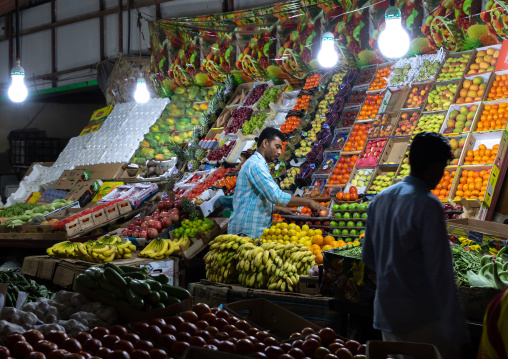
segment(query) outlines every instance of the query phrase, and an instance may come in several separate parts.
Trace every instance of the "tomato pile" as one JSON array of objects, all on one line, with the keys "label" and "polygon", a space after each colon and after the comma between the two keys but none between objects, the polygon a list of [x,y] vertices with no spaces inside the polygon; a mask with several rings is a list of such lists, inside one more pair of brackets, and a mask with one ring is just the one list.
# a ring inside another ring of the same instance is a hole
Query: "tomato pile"
[{"label": "tomato pile", "polygon": [[357,189],[355,186],[352,186],[348,189],[350,190],[346,193],[342,192],[338,192],[336,195],[336,200],[339,201],[353,201],[358,200],[358,196]]},{"label": "tomato pile", "polygon": [[305,84],[303,88],[304,90],[307,89],[312,89],[318,86],[319,84],[319,82],[322,77],[322,75],[320,74],[314,74],[312,75],[307,77]]},{"label": "tomato pile", "polygon": [[53,225],[53,229],[56,230],[64,230],[66,224],[72,222],[77,219],[79,218],[98,211],[109,208],[113,206],[116,206],[116,204],[123,201],[122,199],[118,199],[103,204],[99,204],[92,208],[86,209],[67,218],[61,220],[57,222]]}]

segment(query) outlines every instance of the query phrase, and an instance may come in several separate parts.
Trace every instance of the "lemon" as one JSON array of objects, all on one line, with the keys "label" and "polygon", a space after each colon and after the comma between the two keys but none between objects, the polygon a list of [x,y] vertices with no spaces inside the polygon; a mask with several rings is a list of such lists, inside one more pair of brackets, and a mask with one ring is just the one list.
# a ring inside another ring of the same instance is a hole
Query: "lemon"
[{"label": "lemon", "polygon": [[290,239],[291,238],[287,235],[284,235],[283,239],[285,240],[283,241],[289,241]]},{"label": "lemon", "polygon": [[308,240],[303,243],[307,246],[312,246],[312,241]]},{"label": "lemon", "polygon": [[263,231],[263,235],[267,235],[270,234],[269,231],[270,233],[270,229],[264,229]]},{"label": "lemon", "polygon": [[302,227],[302,231],[306,231],[305,232],[309,231],[309,226],[307,225],[303,225]]},{"label": "lemon", "polygon": [[275,235],[279,236],[280,234],[281,236],[281,229],[277,228],[275,231]]},{"label": "lemon", "polygon": [[288,228],[288,224],[284,222],[282,223],[281,224],[281,228],[286,229]]},{"label": "lemon", "polygon": [[270,235],[273,235],[275,233],[275,229],[271,228],[270,228],[268,232],[269,232]]},{"label": "lemon", "polygon": [[302,231],[299,233],[303,236],[307,236],[307,231]]},{"label": "lemon", "polygon": [[268,240],[264,239],[263,238],[262,243],[266,243],[267,241]]},{"label": "lemon", "polygon": [[314,235],[322,235],[322,231],[320,229],[316,229],[315,231],[314,229]]},{"label": "lemon", "polygon": [[290,244],[290,242],[288,241],[284,241],[284,244]]},{"label": "lemon", "polygon": [[292,229],[291,228],[288,232],[289,236],[296,236],[297,233],[296,230]]},{"label": "lemon", "polygon": [[283,230],[281,231],[283,235],[287,235],[288,233],[288,229],[287,228],[283,228],[285,229],[281,229]]},{"label": "lemon", "polygon": [[279,241],[282,240],[283,240],[283,236],[282,235],[278,235],[277,238]]},{"label": "lemon", "polygon": [[284,242],[281,238],[279,241],[278,239],[278,243],[283,244],[284,244]]},{"label": "lemon", "polygon": [[308,236],[313,237],[315,235],[315,231],[311,229],[307,231],[308,235]]},{"label": "lemon", "polygon": [[294,242],[298,241],[298,238],[295,236],[291,236],[290,239],[293,243]]}]

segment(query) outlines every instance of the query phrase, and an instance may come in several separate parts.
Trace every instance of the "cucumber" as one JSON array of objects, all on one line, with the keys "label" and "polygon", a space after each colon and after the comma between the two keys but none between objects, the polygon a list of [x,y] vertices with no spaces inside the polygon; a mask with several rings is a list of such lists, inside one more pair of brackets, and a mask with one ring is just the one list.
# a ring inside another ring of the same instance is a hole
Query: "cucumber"
[{"label": "cucumber", "polygon": [[110,262],[108,262],[104,264],[104,268],[110,268],[116,271],[117,273],[122,274],[124,273],[123,269],[122,269],[118,266]]},{"label": "cucumber", "polygon": [[161,297],[159,293],[160,292],[155,291],[151,291],[149,295],[147,297],[148,301],[152,304],[154,304],[160,302]]},{"label": "cucumber", "polygon": [[130,306],[134,308],[134,309],[142,310],[145,304],[143,299],[139,296],[131,289],[127,289],[125,292],[126,299]]},{"label": "cucumber", "polygon": [[89,276],[85,274],[81,273],[76,278],[77,283],[89,289],[95,289],[99,287],[99,283],[95,280],[93,279]]},{"label": "cucumber", "polygon": [[159,282],[151,280],[145,280],[146,283],[150,286],[151,290],[155,291],[159,291],[158,292],[162,290],[162,284]]},{"label": "cucumber", "polygon": [[104,275],[107,280],[111,283],[119,288],[123,291],[128,290],[129,286],[125,280],[120,274],[110,267],[106,267],[104,271]]},{"label": "cucumber", "polygon": [[140,280],[144,280],[147,278],[145,274],[138,272],[130,272],[122,274],[122,277],[127,278],[135,279]]},{"label": "cucumber", "polygon": [[191,294],[185,289],[178,287],[165,284],[164,285],[163,283],[162,288],[168,295],[169,296],[173,296],[181,300],[187,299],[191,297]]},{"label": "cucumber", "polygon": [[160,297],[160,301],[163,302],[167,300],[168,298],[168,294],[164,291],[160,291],[159,293]]},{"label": "cucumber", "polygon": [[180,303],[181,302],[178,298],[171,296],[169,296],[167,300],[162,302],[166,307],[169,306]]},{"label": "cucumber", "polygon": [[148,268],[144,267],[143,268],[127,266],[125,265],[119,265],[121,266],[117,266],[125,273],[130,273],[137,272],[141,273],[148,274]]},{"label": "cucumber", "polygon": [[124,293],[123,292],[120,288],[117,287],[113,284],[108,281],[104,280],[100,280],[99,283],[100,288],[106,291],[108,291],[114,294],[117,298],[121,299],[122,298]]},{"label": "cucumber", "polygon": [[103,277],[103,270],[97,267],[89,267],[85,272],[85,274],[91,277],[92,279],[97,280],[101,280]]},{"label": "cucumber", "polygon": [[158,275],[152,275],[151,278],[162,284],[168,284],[170,280],[169,276],[168,276],[164,274],[160,274]]},{"label": "cucumber", "polygon": [[156,309],[161,309],[166,307],[162,302],[158,302],[150,305],[151,309],[155,310]]},{"label": "cucumber", "polygon": [[100,288],[98,288],[94,290],[94,291],[101,296],[112,300],[117,300],[119,299],[114,293],[107,290]]},{"label": "cucumber", "polygon": [[130,284],[130,289],[132,289],[134,293],[142,297],[149,295],[151,290],[149,285],[145,282],[133,279]]}]

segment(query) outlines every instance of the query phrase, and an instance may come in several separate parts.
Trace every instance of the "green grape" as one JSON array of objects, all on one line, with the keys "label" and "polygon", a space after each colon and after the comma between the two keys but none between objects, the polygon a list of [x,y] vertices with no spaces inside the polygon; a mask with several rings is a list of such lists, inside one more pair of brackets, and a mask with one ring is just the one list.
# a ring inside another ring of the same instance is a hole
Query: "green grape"
[{"label": "green grape", "polygon": [[261,129],[263,126],[265,121],[268,116],[268,114],[264,113],[259,113],[252,115],[251,118],[242,125],[242,131],[244,135],[249,135],[253,133],[254,129],[259,128],[257,129]]},{"label": "green grape", "polygon": [[265,110],[269,108],[269,104],[276,101],[278,98],[283,89],[284,88],[277,87],[273,87],[265,91],[265,92],[262,98],[258,103],[258,108],[261,110]]}]

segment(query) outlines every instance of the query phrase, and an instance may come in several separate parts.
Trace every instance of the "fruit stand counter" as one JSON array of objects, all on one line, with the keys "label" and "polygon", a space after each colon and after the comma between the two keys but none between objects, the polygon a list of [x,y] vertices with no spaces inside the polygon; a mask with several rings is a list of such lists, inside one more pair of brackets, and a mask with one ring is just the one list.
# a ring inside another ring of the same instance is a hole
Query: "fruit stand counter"
[{"label": "fruit stand counter", "polygon": [[230,303],[248,299],[252,299],[263,298],[271,302],[281,306],[298,315],[322,327],[330,327],[338,329],[340,317],[336,311],[330,310],[330,297],[307,295],[299,293],[293,293],[265,290],[259,290],[247,288],[238,285],[230,284],[229,285],[212,282],[205,280],[191,284],[189,290],[193,297],[193,302],[202,302],[211,305],[219,305],[223,303]]}]

